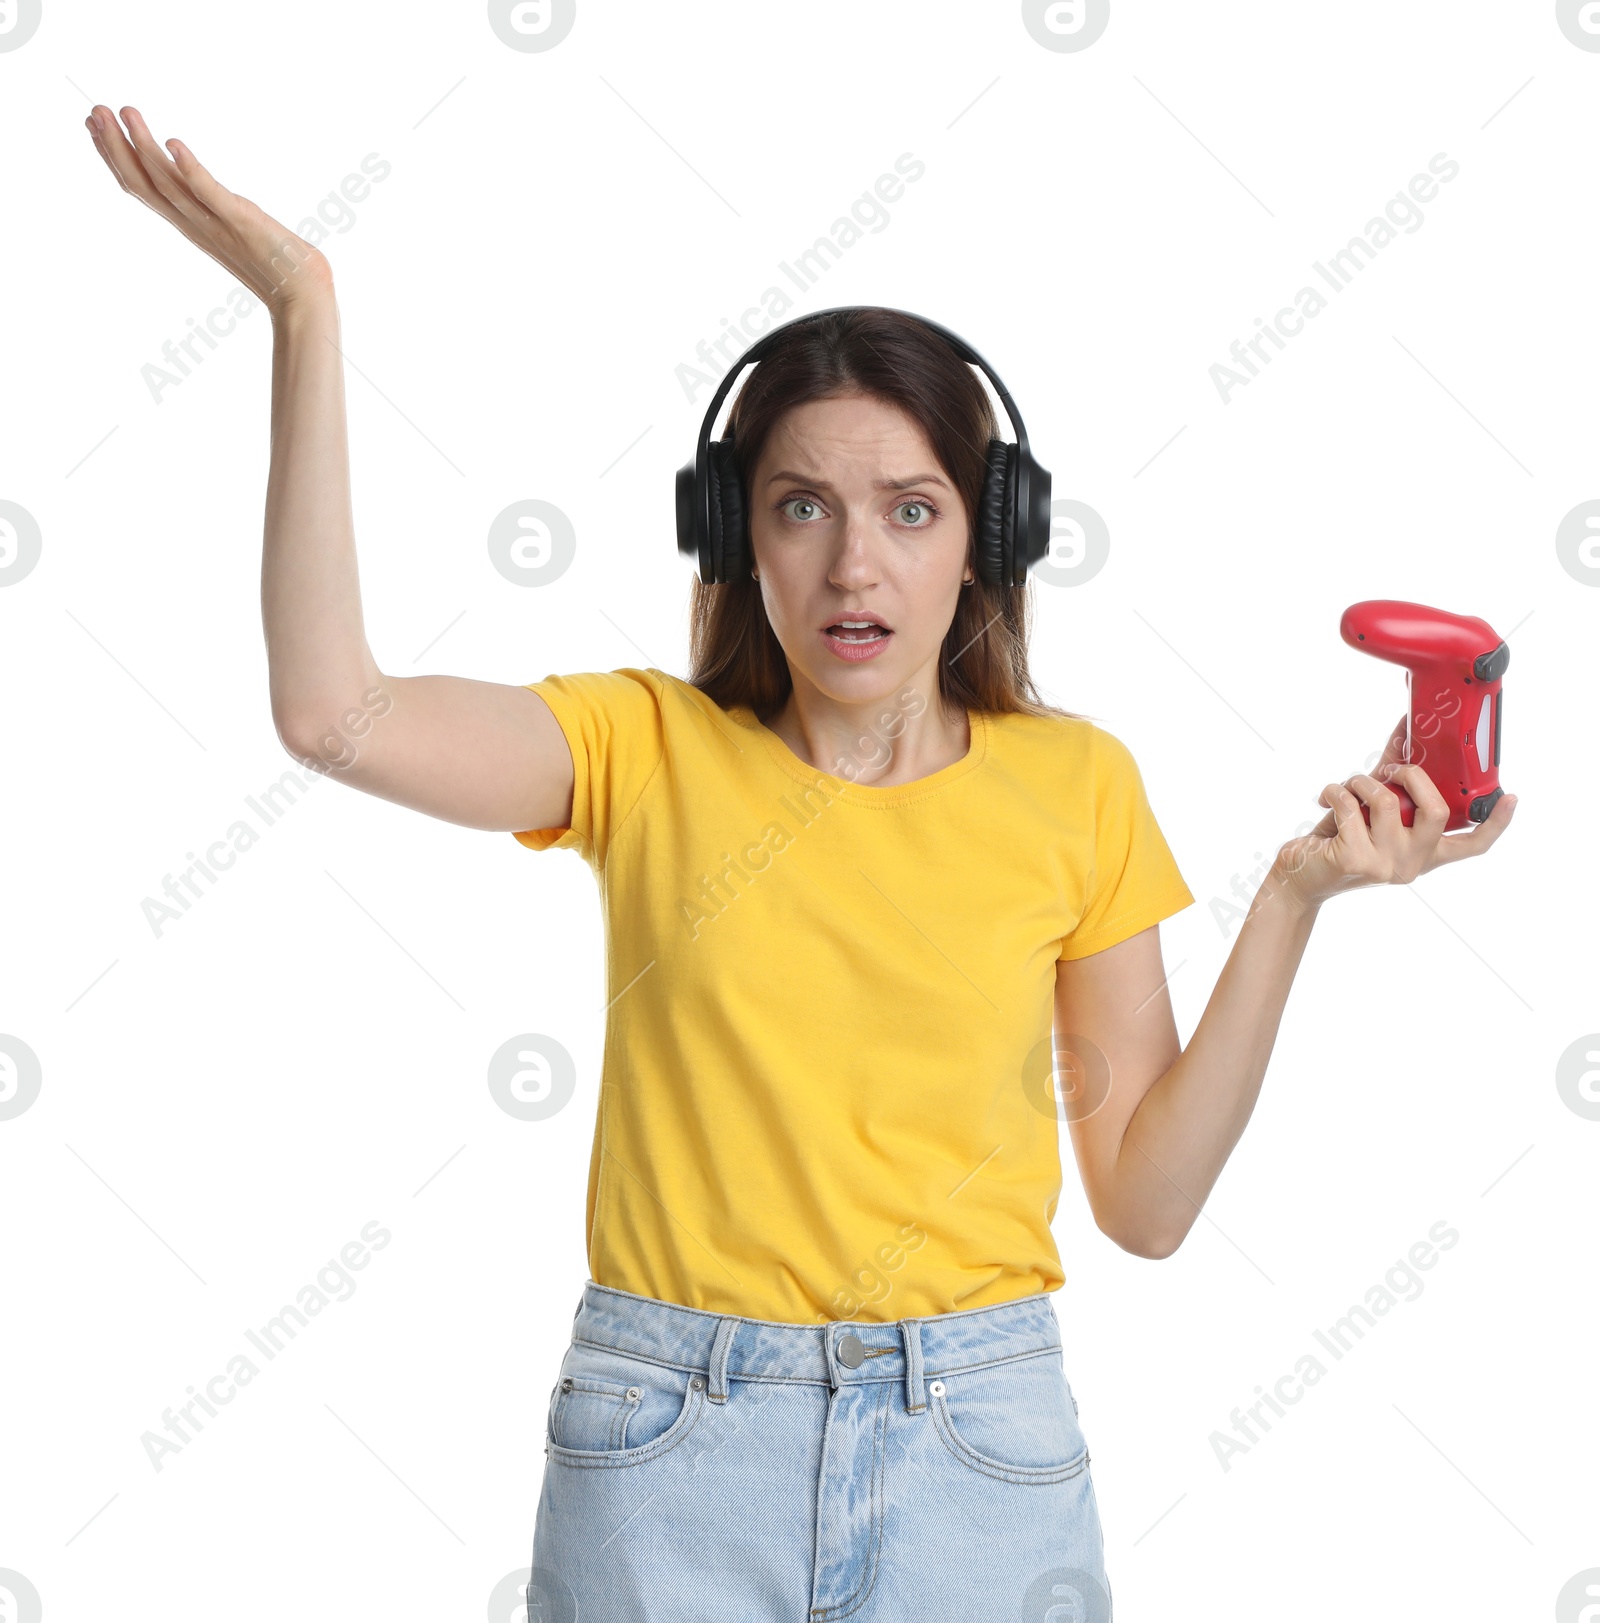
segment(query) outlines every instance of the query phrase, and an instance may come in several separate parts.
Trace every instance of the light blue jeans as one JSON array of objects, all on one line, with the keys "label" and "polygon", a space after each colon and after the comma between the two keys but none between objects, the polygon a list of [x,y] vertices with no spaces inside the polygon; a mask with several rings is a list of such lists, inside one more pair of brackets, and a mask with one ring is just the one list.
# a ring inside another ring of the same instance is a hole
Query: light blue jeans
[{"label": "light blue jeans", "polygon": [[1064,1370],[1058,1321],[1047,1292],[996,1306],[884,1323],[841,1321],[810,1326],[706,1312],[600,1285],[586,1282],[549,1409],[528,1599],[528,1623],[1108,1623],[1112,1610],[1088,1451]]}]

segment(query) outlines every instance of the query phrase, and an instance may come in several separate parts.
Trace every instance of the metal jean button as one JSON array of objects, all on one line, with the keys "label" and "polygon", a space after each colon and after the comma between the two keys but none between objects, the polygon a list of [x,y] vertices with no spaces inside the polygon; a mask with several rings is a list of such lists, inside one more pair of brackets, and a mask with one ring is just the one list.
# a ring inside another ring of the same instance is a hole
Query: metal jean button
[{"label": "metal jean button", "polygon": [[859,1367],[864,1360],[866,1350],[863,1342],[852,1333],[847,1333],[838,1340],[836,1351],[839,1362],[846,1367],[853,1369]]}]

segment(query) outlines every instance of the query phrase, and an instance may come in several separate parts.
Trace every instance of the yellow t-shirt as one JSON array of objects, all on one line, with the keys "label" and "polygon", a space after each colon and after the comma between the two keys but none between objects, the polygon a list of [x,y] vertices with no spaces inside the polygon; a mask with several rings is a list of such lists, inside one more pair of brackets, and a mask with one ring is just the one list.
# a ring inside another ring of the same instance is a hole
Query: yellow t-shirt
[{"label": "yellow t-shirt", "polygon": [[[597,1283],[696,1308],[793,1323],[851,1319],[880,1322],[992,1305],[1060,1286],[1064,1278],[1051,1229],[1062,1181],[1051,1044],[1056,962],[1108,948],[1193,902],[1150,807],[1128,748],[1089,720],[973,712],[967,756],[916,782],[875,787],[812,768],[742,705],[726,711],[686,681],[650,667],[533,681],[567,735],[575,776],[571,829],[516,832],[526,847],[576,849],[596,874],[604,911],[609,1009],[585,1214],[589,1269]],[[880,733],[897,731],[892,705]]]}]

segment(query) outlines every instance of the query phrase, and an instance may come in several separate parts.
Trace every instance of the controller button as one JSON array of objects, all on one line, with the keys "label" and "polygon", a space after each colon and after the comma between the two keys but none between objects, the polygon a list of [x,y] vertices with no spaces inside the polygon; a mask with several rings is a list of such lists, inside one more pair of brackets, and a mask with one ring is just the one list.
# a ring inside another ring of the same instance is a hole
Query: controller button
[{"label": "controller button", "polygon": [[1503,675],[1509,664],[1509,646],[1504,640],[1494,650],[1477,656],[1473,665],[1474,673],[1480,681],[1493,682]]},{"label": "controller button", "polygon": [[1473,822],[1480,823],[1487,819],[1496,803],[1502,797],[1504,790],[1497,786],[1492,792],[1474,799],[1469,806],[1468,815]]}]

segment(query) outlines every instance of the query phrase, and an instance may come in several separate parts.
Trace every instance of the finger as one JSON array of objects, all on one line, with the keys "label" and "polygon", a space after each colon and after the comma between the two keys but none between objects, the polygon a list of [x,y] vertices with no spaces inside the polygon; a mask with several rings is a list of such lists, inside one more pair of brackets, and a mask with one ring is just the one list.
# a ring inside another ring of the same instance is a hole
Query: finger
[{"label": "finger", "polygon": [[175,212],[153,185],[137,153],[127,139],[114,114],[102,104],[97,104],[91,115],[91,120],[98,115],[100,122],[91,127],[98,149],[124,189],[171,222],[174,218]]},{"label": "finger", "polygon": [[1318,842],[1307,855],[1309,862],[1323,877],[1322,883],[1333,889],[1347,889],[1368,882],[1364,877],[1378,860],[1369,828],[1361,817],[1361,802],[1342,783],[1329,783],[1318,800],[1328,806],[1332,824],[1331,837]]},{"label": "finger", "polygon": [[[123,190],[138,197],[153,207],[158,207],[147,179],[116,124],[109,110],[97,105],[86,121],[97,150]],[[105,119],[105,128],[96,122],[97,117]]]},{"label": "finger", "polygon": [[138,158],[153,186],[170,204],[187,218],[198,223],[210,217],[210,213],[190,191],[169,154],[159,145],[145,120],[136,108],[126,105],[120,113]]},{"label": "finger", "polygon": [[[1398,803],[1391,792],[1366,774],[1357,774],[1345,783],[1331,786],[1340,796],[1333,802],[1338,820],[1338,836],[1330,853],[1349,885],[1387,881],[1402,861],[1402,845]],[[1394,803],[1384,808],[1383,799]],[[1362,816],[1364,805],[1368,815]]]},{"label": "finger", "polygon": [[228,217],[237,209],[240,199],[228,189],[215,180],[185,144],[174,138],[167,144],[173,148],[176,164],[183,179],[197,199],[220,218]]},{"label": "finger", "polygon": [[1354,828],[1359,826],[1365,835],[1367,828],[1360,815],[1360,802],[1344,784],[1330,783],[1324,789],[1318,802],[1327,806],[1335,826],[1333,831],[1338,838],[1356,839]]},{"label": "finger", "polygon": [[1416,807],[1413,822],[1413,831],[1420,824],[1436,824],[1440,830],[1449,819],[1449,805],[1433,780],[1420,765],[1396,763],[1380,769],[1378,775],[1380,781],[1391,784],[1398,783],[1408,792]]},{"label": "finger", "polygon": [[215,216],[189,189],[170,156],[163,151],[136,108],[130,106],[122,108],[122,116],[131,135],[135,151],[155,189],[183,218],[196,225],[204,225],[214,220]]},{"label": "finger", "polygon": [[1468,830],[1441,836],[1435,849],[1434,867],[1481,854],[1494,844],[1505,831],[1512,819],[1518,797],[1506,795],[1497,801],[1488,819]]},{"label": "finger", "polygon": [[124,190],[128,189],[111,157],[101,133],[92,114],[84,120],[97,151]]},{"label": "finger", "polygon": [[1368,808],[1371,829],[1376,843],[1394,839],[1403,829],[1400,819],[1399,801],[1393,791],[1385,784],[1369,774],[1354,774],[1344,786]]}]

